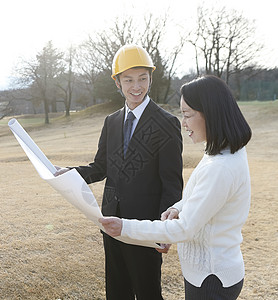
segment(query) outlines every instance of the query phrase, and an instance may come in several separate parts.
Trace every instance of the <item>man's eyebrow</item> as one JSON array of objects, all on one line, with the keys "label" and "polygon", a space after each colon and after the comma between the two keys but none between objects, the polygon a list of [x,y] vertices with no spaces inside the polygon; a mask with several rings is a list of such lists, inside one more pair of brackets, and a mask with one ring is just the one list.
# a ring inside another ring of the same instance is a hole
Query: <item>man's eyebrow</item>
[{"label": "man's eyebrow", "polygon": [[[124,75],[123,78],[133,78],[133,76],[129,75]],[[141,74],[140,73],[139,77],[145,76],[149,73],[146,72]]]},{"label": "man's eyebrow", "polygon": [[138,76],[144,76],[148,74],[148,72],[145,72],[140,75]]}]

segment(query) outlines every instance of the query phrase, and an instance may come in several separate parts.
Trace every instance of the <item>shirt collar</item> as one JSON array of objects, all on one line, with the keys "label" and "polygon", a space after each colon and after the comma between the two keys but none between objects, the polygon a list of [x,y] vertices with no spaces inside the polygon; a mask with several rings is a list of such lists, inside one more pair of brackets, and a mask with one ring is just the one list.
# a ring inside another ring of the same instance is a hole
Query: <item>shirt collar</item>
[{"label": "shirt collar", "polygon": [[127,117],[127,113],[128,115],[129,111],[132,111],[133,113],[137,120],[139,120],[146,107],[150,101],[150,99],[148,95],[144,98],[146,99],[139,105],[134,109],[132,110],[126,105],[128,104],[125,104],[125,121]]}]

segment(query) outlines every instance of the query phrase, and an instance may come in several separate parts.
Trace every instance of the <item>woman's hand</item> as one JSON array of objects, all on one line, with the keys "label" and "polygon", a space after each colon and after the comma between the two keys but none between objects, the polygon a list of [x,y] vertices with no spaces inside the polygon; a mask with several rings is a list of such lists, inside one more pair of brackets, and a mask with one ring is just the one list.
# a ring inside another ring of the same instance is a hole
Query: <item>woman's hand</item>
[{"label": "woman's hand", "polygon": [[114,237],[120,236],[121,235],[122,225],[122,221],[120,218],[114,217],[102,217],[104,218],[100,218],[99,221],[103,226],[105,228],[105,232],[111,236]]},{"label": "woman's hand", "polygon": [[161,220],[164,221],[168,219],[168,220],[177,219],[178,219],[179,211],[175,208],[171,207],[166,210],[166,211],[161,214]]}]

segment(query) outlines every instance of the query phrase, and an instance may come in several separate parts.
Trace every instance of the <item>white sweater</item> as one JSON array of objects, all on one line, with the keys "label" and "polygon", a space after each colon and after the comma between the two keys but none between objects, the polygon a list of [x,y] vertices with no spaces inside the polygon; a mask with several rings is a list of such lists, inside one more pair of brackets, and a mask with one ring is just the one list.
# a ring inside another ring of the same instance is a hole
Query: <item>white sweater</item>
[{"label": "white sweater", "polygon": [[200,287],[204,279],[211,274],[215,274],[221,281],[224,287],[232,286],[244,278],[244,263],[240,248],[242,240],[241,229],[247,218],[250,206],[251,191],[249,170],[247,158],[246,149],[244,148],[232,155],[229,150],[223,150],[221,155],[210,156],[205,154],[200,162],[191,175],[184,190],[183,199],[173,206],[179,210],[179,219],[162,221],[134,220],[123,220],[122,236],[128,237],[139,240],[146,240],[164,243],[178,243],[178,251],[182,272],[185,279],[195,286]]}]

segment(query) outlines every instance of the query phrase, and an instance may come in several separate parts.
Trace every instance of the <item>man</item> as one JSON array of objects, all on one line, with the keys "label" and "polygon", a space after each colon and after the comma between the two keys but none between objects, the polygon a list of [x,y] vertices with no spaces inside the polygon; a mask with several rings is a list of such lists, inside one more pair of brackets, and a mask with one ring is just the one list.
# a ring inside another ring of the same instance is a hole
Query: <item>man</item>
[{"label": "man", "polygon": [[[173,204],[181,199],[183,185],[182,176],[182,139],[180,131],[180,123],[177,118],[156,105],[148,96],[152,80],[152,73],[155,67],[148,53],[141,47],[134,45],[127,45],[120,48],[114,57],[112,69],[112,77],[125,100],[125,107],[106,117],[100,138],[97,152],[94,161],[88,165],[76,167],[76,169],[88,184],[102,180],[106,177],[102,206],[102,212],[104,216],[115,216],[132,219],[160,219],[160,214]],[[161,268],[162,260],[161,253],[152,248],[126,244],[116,240],[103,233],[105,256],[106,282],[106,299],[111,300],[126,300],[135,299],[135,294],[137,300],[161,300]]]}]

